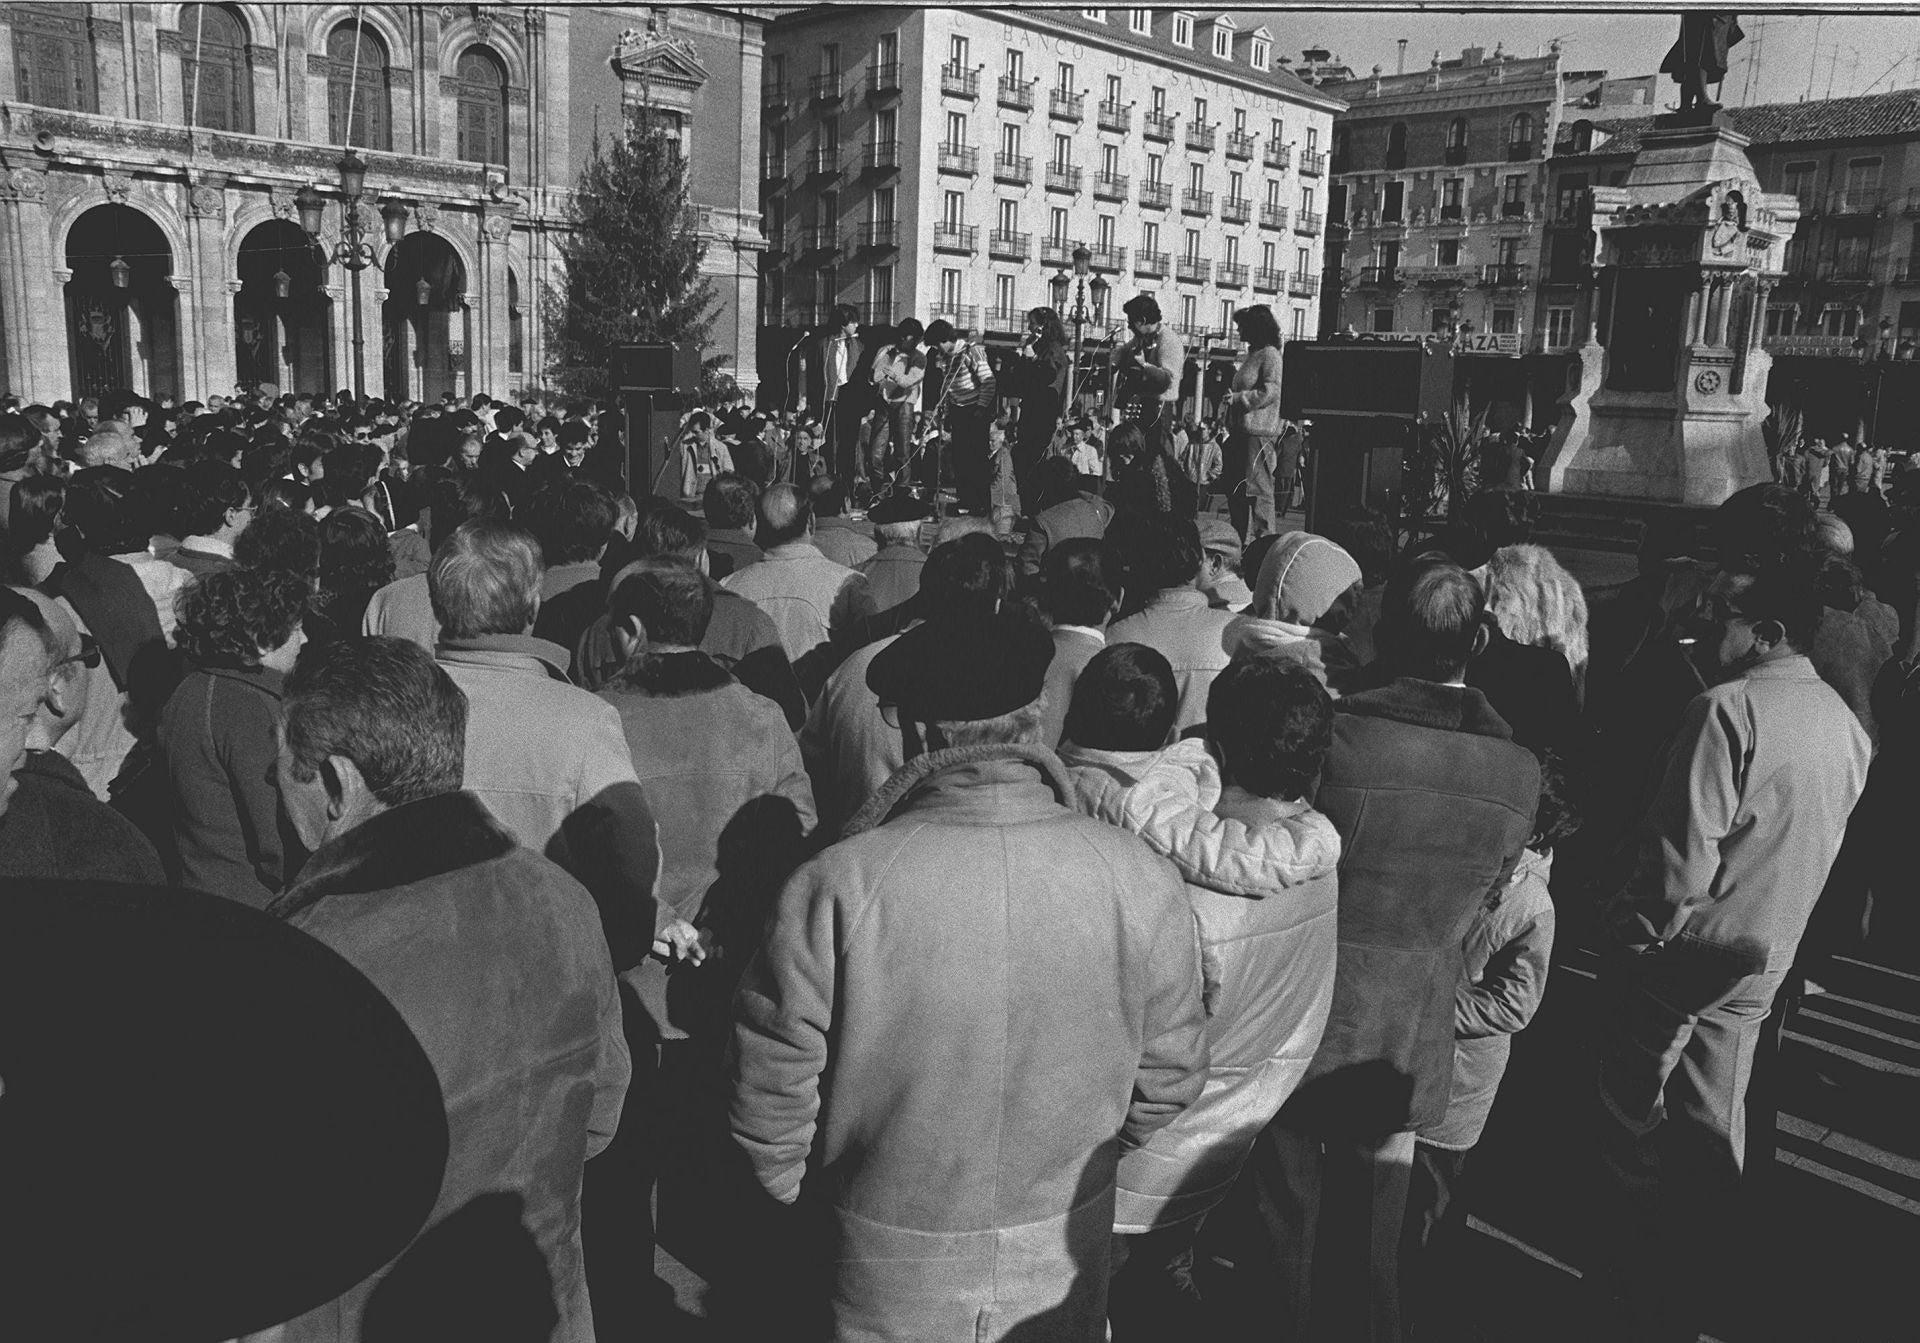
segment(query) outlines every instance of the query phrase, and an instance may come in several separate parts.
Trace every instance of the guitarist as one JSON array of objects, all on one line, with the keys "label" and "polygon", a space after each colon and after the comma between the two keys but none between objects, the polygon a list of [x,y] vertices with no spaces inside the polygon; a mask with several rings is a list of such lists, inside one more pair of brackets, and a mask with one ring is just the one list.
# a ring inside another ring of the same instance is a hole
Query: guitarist
[{"label": "guitarist", "polygon": [[869,471],[876,477],[886,473],[889,451],[904,461],[912,454],[911,429],[922,407],[923,385],[928,369],[927,354],[922,347],[923,327],[918,320],[907,316],[896,325],[893,341],[879,349],[873,363],[872,380],[879,394],[878,422],[870,443]]},{"label": "guitarist", "polygon": [[1137,420],[1147,437],[1149,453],[1163,448],[1172,429],[1185,358],[1181,340],[1164,322],[1157,302],[1150,294],[1139,294],[1122,307],[1133,338],[1115,354],[1117,374],[1115,408],[1122,417]]}]

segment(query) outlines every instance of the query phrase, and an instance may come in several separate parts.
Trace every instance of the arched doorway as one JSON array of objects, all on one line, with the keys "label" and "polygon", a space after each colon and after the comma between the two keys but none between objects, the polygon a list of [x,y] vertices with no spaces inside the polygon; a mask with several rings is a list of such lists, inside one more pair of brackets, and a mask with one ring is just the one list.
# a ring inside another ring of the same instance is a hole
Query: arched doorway
[{"label": "arched doorway", "polygon": [[259,224],[245,236],[236,261],[241,287],[235,298],[236,365],[239,379],[250,387],[270,382],[285,390],[326,391],[332,387],[328,343],[330,303],[324,292],[324,258],[312,240],[294,222],[276,219]]},{"label": "arched doorway", "polygon": [[97,395],[117,389],[131,389],[144,395],[181,394],[178,297],[172,283],[173,257],[167,238],[153,219],[126,205],[104,204],[84,212],[69,230],[65,260],[73,275],[66,287],[68,338],[74,395]]},{"label": "arched doorway", "polygon": [[466,276],[463,263],[448,241],[431,232],[410,233],[393,246],[384,264],[388,296],[383,306],[383,336],[386,395],[391,399],[437,400],[450,391],[463,398],[471,392],[467,384],[467,339]]}]

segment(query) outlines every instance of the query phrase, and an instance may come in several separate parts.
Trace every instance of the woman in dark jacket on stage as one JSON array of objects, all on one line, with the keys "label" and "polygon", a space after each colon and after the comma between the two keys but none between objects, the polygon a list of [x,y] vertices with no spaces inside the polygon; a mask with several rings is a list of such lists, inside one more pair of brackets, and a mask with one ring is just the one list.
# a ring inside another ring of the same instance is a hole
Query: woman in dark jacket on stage
[{"label": "woman in dark jacket on stage", "polygon": [[1010,380],[1022,403],[1013,453],[1016,480],[1022,499],[1029,499],[1032,469],[1044,456],[1055,433],[1069,393],[1070,347],[1061,319],[1052,307],[1035,307],[1027,315],[1027,335],[1016,355],[1016,376]]}]

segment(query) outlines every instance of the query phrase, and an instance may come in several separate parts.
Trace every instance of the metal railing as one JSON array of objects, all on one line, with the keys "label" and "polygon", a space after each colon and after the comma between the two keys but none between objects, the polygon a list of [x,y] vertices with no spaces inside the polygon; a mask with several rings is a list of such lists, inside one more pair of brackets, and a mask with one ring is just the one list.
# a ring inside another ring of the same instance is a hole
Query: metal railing
[{"label": "metal railing", "polygon": [[1025,310],[1018,307],[1008,307],[994,306],[987,310],[985,316],[985,325],[988,330],[1009,331],[1018,331],[1024,329],[1025,319]]},{"label": "metal railing", "polygon": [[1220,212],[1223,222],[1230,224],[1244,224],[1251,218],[1252,204],[1250,198],[1229,196],[1222,199]]},{"label": "metal railing", "polygon": [[978,226],[943,222],[935,223],[933,230],[933,246],[935,250],[954,251],[971,254],[977,251]]},{"label": "metal railing", "polygon": [[1096,198],[1117,201],[1123,201],[1129,196],[1130,178],[1127,174],[1098,171],[1094,177],[1093,193]]},{"label": "metal railing", "polygon": [[1300,212],[1295,216],[1293,228],[1296,233],[1305,234],[1318,234],[1322,231],[1324,224],[1324,218],[1320,213],[1306,212]]},{"label": "metal railing", "polygon": [[1439,218],[1442,223],[1455,222],[1461,222],[1464,217],[1464,207],[1458,204],[1450,205],[1444,204],[1439,207]]},{"label": "metal railing", "polygon": [[1878,188],[1866,189],[1857,188],[1837,190],[1829,194],[1827,205],[1827,213],[1839,215],[1859,215],[1879,213],[1885,206],[1886,194]]},{"label": "metal railing", "polygon": [[1041,261],[1047,265],[1070,265],[1072,261],[1072,253],[1076,244],[1064,238],[1050,237],[1043,240],[1041,246]]},{"label": "metal railing", "polygon": [[808,156],[808,172],[810,176],[834,176],[840,173],[842,166],[842,155],[838,148],[832,149],[817,149]]},{"label": "metal railing", "polygon": [[996,229],[989,234],[989,256],[1024,261],[1030,257],[1032,237],[1031,232],[1016,232]]},{"label": "metal railing", "polygon": [[972,99],[977,99],[979,91],[980,73],[978,68],[969,69],[950,62],[941,67],[941,91],[943,95]]},{"label": "metal railing", "polygon": [[787,107],[790,97],[787,83],[783,80],[769,80],[763,82],[761,88],[761,98],[763,110],[769,112],[782,111]]},{"label": "metal railing", "polygon": [[784,183],[788,175],[786,156],[782,154],[764,153],[761,162],[761,175],[763,181],[776,184]]},{"label": "metal railing", "polygon": [[1097,122],[1099,130],[1126,133],[1130,130],[1130,109],[1129,105],[1103,99],[1097,106]]},{"label": "metal railing", "polygon": [[868,171],[888,171],[900,169],[899,141],[869,142],[863,163]]},{"label": "metal railing", "polygon": [[1168,209],[1171,204],[1172,194],[1170,185],[1164,182],[1150,182],[1142,183],[1139,190],[1139,204],[1144,208]]},{"label": "metal railing", "polygon": [[1395,286],[1399,284],[1398,266],[1387,266],[1374,265],[1362,267],[1359,273],[1358,286],[1372,288]]},{"label": "metal railing", "polygon": [[979,311],[978,305],[943,302],[936,302],[931,306],[930,317],[934,319],[944,319],[953,325],[963,330],[971,329],[977,323]]},{"label": "metal railing", "polygon": [[836,102],[842,99],[844,91],[842,74],[835,72],[813,76],[811,82],[811,97],[818,102]]},{"label": "metal railing", "polygon": [[978,170],[978,149],[974,146],[952,143],[942,143],[938,149],[938,171],[966,175],[976,175]]},{"label": "metal railing", "polygon": [[1450,166],[1456,166],[1466,163],[1468,151],[1465,145],[1447,146],[1443,151],[1443,164]]},{"label": "metal railing", "polygon": [[1030,184],[1033,178],[1033,160],[1031,156],[1000,153],[995,155],[994,180],[1024,185]]},{"label": "metal railing", "polygon": [[1260,227],[1273,230],[1284,230],[1288,227],[1289,212],[1288,207],[1280,205],[1264,204],[1260,207],[1259,220]]},{"label": "metal railing", "polygon": [[1046,188],[1050,190],[1076,193],[1081,191],[1084,178],[1084,169],[1071,165],[1055,163],[1049,163],[1046,169]]},{"label": "metal railing", "polygon": [[1143,116],[1143,134],[1145,138],[1171,142],[1174,133],[1175,119],[1171,114],[1149,111]]},{"label": "metal railing", "polygon": [[1037,78],[1023,80],[1010,75],[1001,75],[998,80],[998,105],[1022,111],[1031,111],[1034,105],[1034,92],[1038,82]]},{"label": "metal railing", "polygon": [[1185,129],[1184,143],[1187,150],[1210,153],[1215,149],[1217,141],[1217,127],[1190,122]]},{"label": "metal railing", "polygon": [[1256,292],[1278,293],[1284,284],[1284,271],[1264,267],[1255,269],[1252,274],[1252,286]]},{"label": "metal railing", "polygon": [[874,326],[893,326],[896,306],[893,302],[868,301],[856,305],[863,325]]},{"label": "metal railing", "polygon": [[886,220],[868,222],[857,227],[854,236],[858,247],[865,249],[889,249],[898,247],[898,221]]},{"label": "metal railing", "polygon": [[1250,133],[1238,131],[1228,132],[1226,143],[1226,153],[1228,157],[1250,160],[1253,155],[1256,137]]},{"label": "metal railing", "polygon": [[1528,203],[1524,200],[1518,201],[1505,201],[1501,202],[1500,218],[1505,219],[1525,219],[1528,212]]},{"label": "metal railing", "polygon": [[1291,142],[1278,144],[1269,142],[1263,154],[1263,163],[1266,167],[1284,172],[1291,168],[1293,146]]},{"label": "metal railing", "polygon": [[869,72],[868,83],[868,96],[877,98],[895,95],[902,91],[900,62],[894,61],[872,66]]},{"label": "metal railing", "polygon": [[1136,251],[1134,257],[1133,274],[1140,276],[1163,278],[1169,273],[1171,260],[1170,254],[1163,251],[1151,251],[1142,249]]},{"label": "metal railing", "polygon": [[1287,287],[1289,295],[1301,297],[1312,297],[1318,294],[1321,280],[1318,275],[1300,272],[1294,272],[1289,275]]},{"label": "metal railing", "polygon": [[1323,151],[1301,154],[1298,171],[1304,175],[1320,176],[1325,174],[1327,154]]},{"label": "metal railing", "polygon": [[1521,162],[1532,158],[1533,150],[1531,141],[1516,141],[1508,143],[1507,150],[1507,161],[1512,162]]},{"label": "metal railing", "polygon": [[1182,256],[1176,263],[1176,276],[1179,281],[1193,283],[1205,283],[1210,280],[1212,273],[1212,263],[1201,258]]},{"label": "metal railing", "polygon": [[1182,213],[1197,216],[1210,216],[1213,209],[1213,193],[1209,191],[1188,189],[1182,191],[1180,195]]},{"label": "metal railing", "polygon": [[1217,265],[1215,281],[1218,286],[1226,288],[1241,288],[1245,286],[1249,275],[1249,265],[1240,263],[1221,262]]},{"label": "metal railing", "polygon": [[1050,117],[1076,122],[1082,121],[1086,94],[1065,89],[1057,88],[1050,91],[1049,106]]},{"label": "metal railing", "polygon": [[1119,272],[1125,269],[1127,261],[1127,249],[1122,246],[1108,244],[1090,246],[1090,265],[1092,269]]},{"label": "metal railing", "polygon": [[1530,277],[1530,266],[1522,263],[1486,263],[1480,267],[1480,279],[1482,284],[1491,287],[1517,287],[1527,284]]}]

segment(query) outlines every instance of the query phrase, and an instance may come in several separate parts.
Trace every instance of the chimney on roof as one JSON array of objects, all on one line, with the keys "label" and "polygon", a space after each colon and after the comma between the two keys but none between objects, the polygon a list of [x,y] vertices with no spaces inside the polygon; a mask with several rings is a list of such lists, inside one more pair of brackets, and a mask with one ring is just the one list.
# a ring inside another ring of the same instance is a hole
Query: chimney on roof
[{"label": "chimney on roof", "polygon": [[1401,38],[1398,42],[1398,54],[1396,70],[1396,75],[1404,75],[1405,71],[1406,54],[1409,43],[1409,39]]}]

